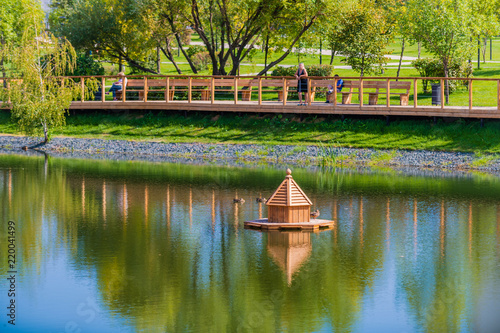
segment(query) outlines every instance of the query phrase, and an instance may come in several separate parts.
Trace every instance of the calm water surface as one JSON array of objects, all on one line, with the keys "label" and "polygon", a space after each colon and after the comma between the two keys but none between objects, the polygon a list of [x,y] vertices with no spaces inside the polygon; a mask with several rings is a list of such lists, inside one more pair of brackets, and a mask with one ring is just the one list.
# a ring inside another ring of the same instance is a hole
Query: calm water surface
[{"label": "calm water surface", "polygon": [[[294,178],[321,212],[321,218],[337,220],[335,229],[318,233],[268,233],[243,229],[243,221],[267,216],[267,207],[254,201],[260,195],[269,197],[284,178],[285,170],[266,167],[244,168],[134,162],[116,162],[1,155],[0,160],[0,279],[1,332],[331,332],[500,332],[500,179],[494,176],[470,175],[466,177],[406,175],[391,171],[317,171],[294,169]],[[7,223],[15,220],[17,229],[16,326],[7,325]],[[234,197],[246,198],[245,204],[232,204]]]}]

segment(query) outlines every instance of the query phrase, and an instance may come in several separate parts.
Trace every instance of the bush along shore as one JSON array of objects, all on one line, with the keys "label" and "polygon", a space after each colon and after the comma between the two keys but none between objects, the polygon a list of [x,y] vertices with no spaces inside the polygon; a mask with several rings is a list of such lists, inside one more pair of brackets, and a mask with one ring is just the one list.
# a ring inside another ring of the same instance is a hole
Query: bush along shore
[{"label": "bush along shore", "polygon": [[208,161],[213,160],[224,161],[228,164],[239,162],[283,164],[291,164],[301,166],[326,166],[330,167],[369,166],[432,168],[451,170],[479,170],[496,173],[500,172],[500,155],[492,154],[480,154],[457,152],[442,152],[419,150],[386,150],[374,149],[346,148],[323,144],[316,145],[224,144],[198,143],[170,143],[139,141],[94,139],[59,137],[53,138],[49,143],[42,145],[38,144],[39,139],[22,136],[14,136],[2,135],[0,139],[0,153],[10,153],[17,152],[21,153],[25,150],[32,152],[37,151],[63,157],[86,157],[104,159],[117,159],[134,160],[171,161],[173,157],[182,160],[192,160]]}]

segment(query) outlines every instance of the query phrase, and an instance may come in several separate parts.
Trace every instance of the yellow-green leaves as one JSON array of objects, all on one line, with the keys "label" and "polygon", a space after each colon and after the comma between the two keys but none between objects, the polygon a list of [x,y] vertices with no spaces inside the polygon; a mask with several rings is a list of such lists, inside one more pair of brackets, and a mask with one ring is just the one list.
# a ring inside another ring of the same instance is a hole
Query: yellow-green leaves
[{"label": "yellow-green leaves", "polygon": [[45,141],[49,138],[50,128],[65,125],[65,114],[72,100],[79,92],[78,86],[70,79],[62,79],[57,76],[64,74],[66,70],[72,70],[75,65],[76,54],[68,40],[55,38],[52,34],[38,30],[37,25],[32,25],[25,32],[19,45],[9,47],[9,57],[14,71],[9,81],[10,87],[8,91],[8,97],[11,101],[11,110],[12,116],[17,122],[22,131],[31,135],[44,135]]}]

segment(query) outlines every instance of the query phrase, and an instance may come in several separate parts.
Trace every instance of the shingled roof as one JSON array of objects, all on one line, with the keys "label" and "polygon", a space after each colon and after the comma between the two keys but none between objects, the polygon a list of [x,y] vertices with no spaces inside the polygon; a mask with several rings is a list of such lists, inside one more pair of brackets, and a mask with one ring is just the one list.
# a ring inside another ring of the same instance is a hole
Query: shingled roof
[{"label": "shingled roof", "polygon": [[291,170],[287,168],[287,175],[285,179],[279,186],[267,202],[266,205],[271,206],[284,206],[288,207],[293,206],[311,206],[312,202],[293,179],[291,175]]}]

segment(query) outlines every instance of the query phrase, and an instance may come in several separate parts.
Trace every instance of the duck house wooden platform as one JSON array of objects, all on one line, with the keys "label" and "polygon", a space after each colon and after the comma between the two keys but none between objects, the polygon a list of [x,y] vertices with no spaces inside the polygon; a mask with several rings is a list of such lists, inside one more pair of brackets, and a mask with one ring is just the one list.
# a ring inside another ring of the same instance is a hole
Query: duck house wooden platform
[{"label": "duck house wooden platform", "polygon": [[264,219],[260,219],[249,221],[244,222],[245,228],[251,229],[270,230],[290,230],[313,231],[318,231],[323,230],[330,229],[334,227],[335,222],[333,221],[318,219],[312,219],[308,222],[296,223],[285,223],[269,222],[267,218],[262,218]]},{"label": "duck house wooden platform", "polygon": [[312,202],[293,179],[291,175],[291,170],[287,168],[287,175],[284,180],[266,203],[268,207],[268,218],[246,221],[244,224],[246,228],[252,228],[266,230],[291,230],[316,231],[323,229],[329,229],[333,227],[335,223],[334,221],[318,219],[311,219],[311,208]]}]

